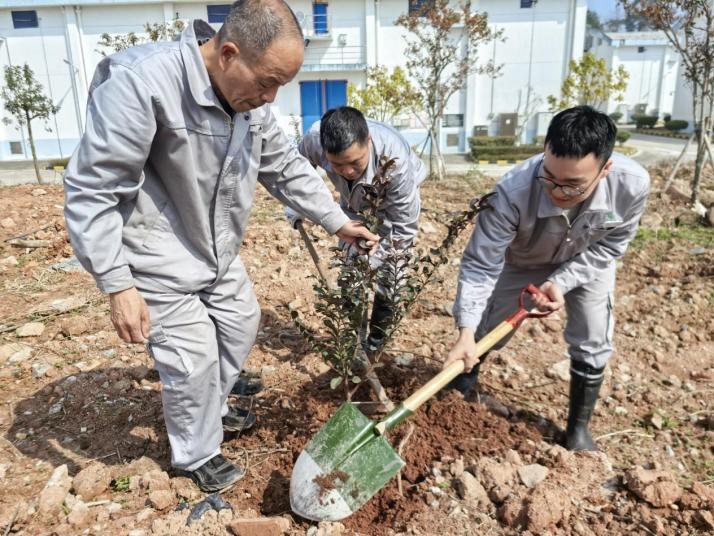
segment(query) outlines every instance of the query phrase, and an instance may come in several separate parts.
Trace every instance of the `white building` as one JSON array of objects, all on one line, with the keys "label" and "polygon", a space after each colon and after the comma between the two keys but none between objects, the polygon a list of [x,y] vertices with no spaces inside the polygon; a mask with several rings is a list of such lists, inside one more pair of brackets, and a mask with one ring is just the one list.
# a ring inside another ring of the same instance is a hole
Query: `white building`
[{"label": "white building", "polygon": [[[101,57],[98,44],[101,34],[143,33],[144,24],[201,18],[219,26],[230,5],[195,1],[158,2],[143,0],[74,0],[69,6],[61,0],[3,0],[0,6],[0,67],[28,63],[53,101],[62,104],[59,113],[48,123],[53,132],[46,132],[39,121],[32,123],[40,158],[68,157],[76,146],[83,131],[88,84]],[[479,53],[479,61],[493,60],[503,66],[501,77],[471,76],[465,88],[449,102],[440,144],[445,152],[461,152],[467,150],[466,138],[477,130],[494,134],[513,133],[519,109],[522,116],[525,108],[541,112],[530,114],[524,137],[543,134],[549,120],[545,96],[558,94],[570,60],[581,57],[585,34],[586,0],[473,0],[473,9],[488,12],[491,27],[504,31],[505,41],[488,45]],[[298,118],[306,126],[330,108],[345,103],[347,83],[362,85],[365,81],[364,68],[380,64],[390,67],[404,64],[405,30],[393,24],[397,17],[427,0],[328,0],[317,2],[306,0],[288,0],[304,28],[307,44],[304,66],[294,81],[279,91],[273,110],[288,131],[292,117]],[[0,123],[0,160],[30,158],[25,132]],[[416,124],[403,124],[403,132],[414,145],[426,137]]]},{"label": "white building", "polygon": [[679,55],[671,45],[663,32],[656,31],[643,32],[598,32],[593,34],[591,53],[606,60],[608,69],[613,72],[622,65],[629,74],[624,100],[620,102],[610,99],[605,110],[609,113],[616,111],[622,112],[625,120],[634,113],[645,113],[651,115],[673,114],[673,110],[679,65]]}]

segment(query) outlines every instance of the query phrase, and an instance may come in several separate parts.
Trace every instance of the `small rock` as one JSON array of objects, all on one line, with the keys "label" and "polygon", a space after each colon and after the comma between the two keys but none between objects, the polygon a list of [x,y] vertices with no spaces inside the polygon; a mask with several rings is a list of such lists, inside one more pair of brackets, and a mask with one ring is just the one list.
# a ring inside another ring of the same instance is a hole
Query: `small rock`
[{"label": "small rock", "polygon": [[454,477],[458,478],[462,476],[464,472],[464,463],[463,458],[458,458],[451,464],[450,468],[450,472]]},{"label": "small rock", "polygon": [[707,213],[707,220],[710,226],[714,227],[714,206],[713,206],[711,207],[710,207]]},{"label": "small rock", "polygon": [[0,226],[7,229],[15,227],[15,223],[13,219],[8,217],[1,220],[0,221]]},{"label": "small rock", "polygon": [[539,486],[541,487],[536,488],[528,501],[526,510],[527,528],[532,532],[538,534],[543,534],[545,530],[567,520],[570,516],[571,503],[568,489]]},{"label": "small rock", "polygon": [[693,256],[701,255],[706,253],[707,249],[703,247],[699,246],[698,246],[691,249],[690,249],[688,253]]},{"label": "small rock", "polygon": [[464,471],[454,482],[454,486],[460,498],[464,500],[475,500],[480,501],[487,498],[487,492],[481,483],[469,471]]},{"label": "small rock", "polygon": [[518,474],[521,481],[527,488],[533,488],[545,479],[549,473],[548,468],[539,464],[533,464],[524,466],[518,468]]},{"label": "small rock", "polygon": [[40,495],[38,506],[39,511],[44,514],[52,514],[59,510],[65,499],[71,487],[71,479],[68,474],[68,466],[64,464],[55,469]]},{"label": "small rock", "polygon": [[286,533],[290,528],[290,520],[280,517],[266,517],[264,518],[241,518],[235,519],[229,524],[229,528],[235,536],[280,536]]},{"label": "small rock", "polygon": [[9,256],[1,260],[0,265],[7,266],[16,266],[20,263],[19,262],[15,256]]},{"label": "small rock", "polygon": [[74,477],[73,484],[74,491],[86,501],[94,498],[106,491],[110,484],[111,480],[111,475],[105,466],[95,461],[83,469]]},{"label": "small rock", "polygon": [[570,359],[565,359],[548,368],[545,372],[546,377],[553,379],[558,379],[562,381],[570,381],[570,365],[571,367]]},{"label": "small rock", "polygon": [[512,464],[517,467],[523,465],[523,463],[519,453],[512,449],[506,450],[506,452],[504,457],[506,461],[510,462]]},{"label": "small rock", "polygon": [[146,531],[143,529],[132,529],[128,532],[127,536],[146,536]]},{"label": "small rock", "polygon": [[15,332],[18,337],[30,337],[37,336],[41,335],[44,331],[45,327],[43,323],[39,322],[29,322],[17,328]]},{"label": "small rock", "polygon": [[668,507],[677,501],[682,496],[683,491],[676,481],[675,477],[669,472],[661,470],[648,470],[640,466],[637,466],[625,472],[626,484],[629,490],[655,507]]},{"label": "small rock", "polygon": [[36,197],[46,195],[47,193],[47,191],[41,188],[36,188],[32,190],[31,195]]},{"label": "small rock", "polygon": [[150,489],[151,491],[166,490],[170,490],[170,479],[168,475],[165,471],[157,470],[153,470],[142,475],[141,482],[141,487],[145,489]]},{"label": "small rock", "polygon": [[81,272],[84,270],[76,257],[72,256],[70,259],[51,265],[50,268],[57,271],[61,271],[70,273],[73,272]]},{"label": "small rock", "polygon": [[31,368],[33,377],[37,379],[41,378],[46,375],[46,374],[51,367],[46,361],[41,360],[32,364]]},{"label": "small rock", "polygon": [[74,316],[65,319],[61,322],[60,327],[62,333],[67,336],[78,336],[85,333],[90,330],[90,325],[87,319],[82,316]]},{"label": "small rock", "polygon": [[146,520],[150,518],[153,514],[153,510],[150,508],[143,508],[135,517],[137,523],[141,523]]},{"label": "small rock", "polygon": [[84,528],[89,526],[94,520],[93,513],[85,503],[81,501],[77,501],[73,506],[66,520],[75,528]]},{"label": "small rock", "polygon": [[401,366],[408,366],[412,363],[414,359],[414,355],[409,353],[403,353],[405,354],[401,354],[394,358],[394,363]]},{"label": "small rock", "polygon": [[682,380],[675,375],[670,375],[666,380],[665,378],[664,383],[678,389],[681,388],[682,384]]},{"label": "small rock", "polygon": [[174,492],[170,490],[161,489],[159,490],[151,491],[148,498],[151,505],[154,509],[159,510],[164,510],[170,507],[174,504],[176,498]]},{"label": "small rock", "polygon": [[432,234],[438,232],[437,228],[431,223],[425,220],[420,223],[419,228],[422,233],[428,234]]},{"label": "small rock", "polygon": [[123,506],[119,503],[115,502],[110,502],[110,503],[106,505],[106,509],[109,514],[112,515],[117,513],[121,511]]},{"label": "small rock", "polygon": [[32,347],[19,343],[11,343],[0,346],[0,366],[6,361],[12,364],[19,363],[28,359],[31,355],[33,351]]},{"label": "small rock", "polygon": [[3,480],[5,477],[7,470],[10,466],[9,464],[0,464],[0,480]]}]

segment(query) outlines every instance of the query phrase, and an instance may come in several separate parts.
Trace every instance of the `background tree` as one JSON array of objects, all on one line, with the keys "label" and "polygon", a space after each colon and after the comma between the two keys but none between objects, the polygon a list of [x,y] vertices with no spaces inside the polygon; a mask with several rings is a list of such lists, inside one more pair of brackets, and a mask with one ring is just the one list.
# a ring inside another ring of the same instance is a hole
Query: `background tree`
[{"label": "background tree", "polygon": [[[185,28],[185,23],[179,19],[175,19],[171,22],[163,23],[145,23],[144,28],[146,36],[139,35],[134,32],[113,35],[108,33],[101,34],[98,42],[98,46],[110,49],[109,54],[124,50],[136,45],[150,42],[165,41],[172,40]],[[105,57],[108,53],[103,50],[96,50]]]},{"label": "background tree", "polygon": [[[21,128],[25,125],[27,126],[28,134],[37,181],[41,184],[42,180],[39,169],[32,127],[32,119],[47,121],[52,114],[56,114],[59,110],[59,106],[54,105],[50,99],[44,95],[44,88],[36,81],[34,73],[27,63],[22,66],[6,66],[4,72],[4,79],[5,83],[0,92],[6,110],[10,113]],[[11,121],[6,118],[4,122],[9,125]],[[45,125],[47,132],[52,130]]]},{"label": "background tree", "polygon": [[383,65],[366,69],[367,80],[365,88],[357,88],[354,84],[349,84],[347,90],[348,104],[362,111],[365,116],[390,124],[397,117],[407,111],[417,112],[421,107],[421,99],[401,67],[395,67],[391,73]]},{"label": "background tree", "polygon": [[[424,3],[423,8],[400,16],[395,23],[409,31],[405,53],[407,70],[421,97],[428,134],[430,175],[442,178],[446,169],[439,148],[439,129],[446,106],[452,95],[464,88],[469,74],[486,74],[490,76],[498,76],[500,68],[491,61],[480,65],[476,54],[479,47],[501,37],[503,31],[495,31],[488,27],[487,13],[471,12],[471,0],[463,0],[456,9],[451,7],[448,0],[435,0]],[[436,167],[434,172],[434,157],[436,153]]]},{"label": "background tree", "polygon": [[[627,0],[619,0],[627,12],[647,19],[652,27],[663,32],[681,57],[684,77],[693,92],[692,104],[697,150],[694,174],[691,185],[691,205],[701,213],[704,209],[700,200],[700,187],[702,171],[706,150],[711,153],[710,138],[713,124],[714,104],[714,6],[710,0],[650,0],[646,2]],[[671,183],[672,176],[666,185],[667,189]]]},{"label": "background tree", "polygon": [[586,24],[589,28],[602,30],[602,23],[600,19],[599,14],[595,11],[591,10],[587,10],[586,20]]},{"label": "background tree", "polygon": [[621,64],[616,71],[612,72],[607,68],[605,60],[597,57],[589,52],[585,52],[580,61],[570,60],[570,73],[561,86],[561,95],[559,99],[554,96],[548,96],[548,102],[552,111],[557,111],[577,105],[586,104],[598,109],[606,106],[610,98],[614,97],[616,101],[622,101],[629,75]]}]

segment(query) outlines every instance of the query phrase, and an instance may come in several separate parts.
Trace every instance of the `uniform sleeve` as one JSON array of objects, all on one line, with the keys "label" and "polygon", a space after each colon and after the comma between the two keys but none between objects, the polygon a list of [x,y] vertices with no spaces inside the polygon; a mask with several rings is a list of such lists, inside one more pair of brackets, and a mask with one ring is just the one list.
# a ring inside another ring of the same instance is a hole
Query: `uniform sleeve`
[{"label": "uniform sleeve", "polygon": [[519,221],[518,211],[510,203],[500,184],[496,189],[496,195],[489,199],[490,208],[479,213],[475,226],[462,258],[458,281],[457,294],[453,311],[455,319],[459,328],[470,328],[475,332],[481,320],[488,298],[492,293],[498,278],[503,268],[506,251],[515,237]]},{"label": "uniform sleeve", "polygon": [[552,274],[549,280],[558,285],[562,292],[566,293],[593,280],[600,271],[604,269],[614,260],[623,256],[630,242],[635,235],[642,215],[645,209],[646,201],[649,191],[649,180],[645,188],[636,196],[622,224],[611,231],[590,247],[563,264]]},{"label": "uniform sleeve", "polygon": [[314,129],[310,129],[302,138],[298,146],[299,153],[308,160],[313,167],[317,167],[321,160],[321,155],[322,151],[319,139],[319,131],[315,131]]},{"label": "uniform sleeve", "polygon": [[70,160],[64,179],[65,197],[65,216],[69,238],[79,261],[85,269],[93,275],[100,290],[106,294],[134,287],[133,278],[124,254],[122,240],[123,219],[118,208],[120,204],[135,197],[144,179],[143,171],[156,130],[155,101],[149,88],[133,71],[121,65],[111,64],[106,59],[97,68],[88,102],[86,129],[78,147]]},{"label": "uniform sleeve", "polygon": [[328,233],[335,234],[349,219],[334,200],[328,188],[307,159],[301,155],[295,147],[291,145],[269,109],[263,124],[263,144],[258,179],[269,192],[281,202],[326,229]]}]

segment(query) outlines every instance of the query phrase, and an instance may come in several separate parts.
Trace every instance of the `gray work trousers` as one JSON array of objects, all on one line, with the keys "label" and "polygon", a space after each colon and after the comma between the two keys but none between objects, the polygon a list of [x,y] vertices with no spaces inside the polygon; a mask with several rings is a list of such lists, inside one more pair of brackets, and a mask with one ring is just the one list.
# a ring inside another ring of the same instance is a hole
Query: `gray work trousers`
[{"label": "gray work trousers", "polygon": [[[565,307],[567,318],[564,337],[569,349],[569,354],[572,361],[579,361],[595,368],[602,368],[606,365],[613,351],[614,314],[613,314],[616,267],[614,261],[604,270],[600,271],[594,280],[565,294]],[[506,264],[490,297],[481,322],[476,333],[476,338],[480,339],[517,310],[520,291],[530,283],[540,287],[557,267],[553,266],[536,269],[527,269]],[[495,350],[502,348],[508,341],[514,332],[510,334],[494,346]]]},{"label": "gray work trousers", "polygon": [[207,286],[199,289],[180,289],[170,288],[150,277],[134,274],[135,284],[148,304],[151,325],[148,349],[154,360],[162,383],[162,398],[165,423],[171,447],[171,462],[174,467],[187,470],[194,470],[219,453],[223,437],[222,418],[228,410],[227,399],[255,340],[260,319],[260,310],[251,284],[241,259],[237,257],[220,281],[207,281]]}]

